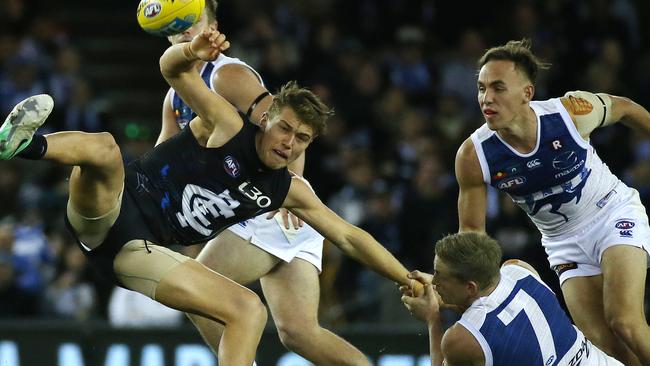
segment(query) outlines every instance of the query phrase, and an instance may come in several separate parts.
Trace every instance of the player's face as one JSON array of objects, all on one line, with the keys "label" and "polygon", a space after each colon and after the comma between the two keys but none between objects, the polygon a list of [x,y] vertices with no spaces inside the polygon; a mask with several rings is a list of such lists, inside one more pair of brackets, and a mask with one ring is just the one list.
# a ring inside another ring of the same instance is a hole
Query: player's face
[{"label": "player's face", "polygon": [[440,295],[444,303],[454,305],[465,305],[468,301],[469,295],[467,287],[467,282],[461,280],[456,277],[443,260],[439,259],[436,255],[434,259],[434,270],[433,283],[435,286],[436,290]]},{"label": "player's face", "polygon": [[188,42],[192,40],[194,36],[198,34],[211,25],[211,23],[205,11],[203,11],[200,18],[198,22],[188,29],[181,33],[167,37],[171,44],[176,44],[184,42]]},{"label": "player's face", "polygon": [[533,86],[524,74],[515,68],[514,62],[505,60],[493,60],[485,64],[480,70],[477,83],[478,91],[478,102],[484,117],[490,129],[495,130],[507,128],[520,116],[525,114],[528,107],[528,102],[532,99]]},{"label": "player's face", "polygon": [[260,158],[265,165],[272,169],[279,169],[285,167],[290,163],[297,159],[307,147],[313,139],[313,128],[299,120],[291,108],[283,108],[279,114],[269,119],[267,114],[263,118],[261,122],[264,132],[260,137],[257,146],[257,151]]}]

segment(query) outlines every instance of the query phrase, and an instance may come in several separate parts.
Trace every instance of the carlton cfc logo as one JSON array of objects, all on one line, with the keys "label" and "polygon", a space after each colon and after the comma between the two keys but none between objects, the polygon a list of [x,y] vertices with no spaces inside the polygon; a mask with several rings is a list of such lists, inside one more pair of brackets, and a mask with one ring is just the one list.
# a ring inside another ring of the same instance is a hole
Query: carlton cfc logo
[{"label": "carlton cfc logo", "polygon": [[223,165],[225,170],[231,177],[235,178],[239,176],[241,171],[240,168],[238,161],[233,157],[231,156],[227,156],[224,160],[224,165]]}]

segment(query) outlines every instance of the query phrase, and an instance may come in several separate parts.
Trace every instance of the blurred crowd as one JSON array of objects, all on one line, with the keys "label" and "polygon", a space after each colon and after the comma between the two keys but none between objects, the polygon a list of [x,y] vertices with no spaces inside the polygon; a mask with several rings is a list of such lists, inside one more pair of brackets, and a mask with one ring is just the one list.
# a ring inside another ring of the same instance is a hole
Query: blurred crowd
[{"label": "blurred crowd", "polygon": [[[579,89],[626,96],[649,108],[650,103],[650,56],[648,29],[641,21],[642,3],[629,0],[563,0],[486,2],[469,7],[463,2],[428,0],[288,0],[282,1],[222,0],[218,10],[219,26],[233,44],[228,54],[243,59],[258,70],[272,92],[288,80],[297,80],[313,90],[337,110],[326,133],[308,149],[305,173],[322,201],[348,221],[366,229],[409,268],[431,271],[434,241],[457,229],[457,186],[453,172],[455,153],[461,142],[483,123],[476,95],[476,61],[486,49],[513,39],[531,38],[534,52],[553,66],[538,79],[535,99],[546,99]],[[108,319],[113,287],[87,267],[84,257],[63,228],[68,169],[41,163],[23,164],[18,160],[0,163],[0,318],[29,318]],[[115,114],[102,91],[92,91],[92,76],[74,40],[79,36],[66,31],[65,22],[20,0],[5,0],[0,11],[0,120],[16,103],[29,95],[48,92],[58,105],[45,130],[112,131],[111,116]],[[395,287],[357,264],[329,245],[325,247],[321,314],[324,324],[403,321],[404,316]],[[618,177],[638,190],[646,207],[650,202],[650,138],[618,125],[597,131],[591,139],[601,157]],[[548,266],[539,235],[526,217],[507,197],[490,192],[488,231],[502,243],[506,258],[518,257],[530,261],[556,290],[557,279]],[[119,135],[127,160],[139,154]],[[126,21],[134,21],[135,4],[123,5]]]}]

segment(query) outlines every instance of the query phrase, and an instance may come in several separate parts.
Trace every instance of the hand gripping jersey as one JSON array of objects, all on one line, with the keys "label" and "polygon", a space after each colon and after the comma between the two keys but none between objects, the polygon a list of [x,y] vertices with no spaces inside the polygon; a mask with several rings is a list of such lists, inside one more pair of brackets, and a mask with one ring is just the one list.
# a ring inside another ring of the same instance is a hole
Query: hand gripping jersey
[{"label": "hand gripping jersey", "polygon": [[[213,82],[215,73],[223,66],[230,64],[237,64],[242,65],[250,69],[255,74],[262,85],[264,85],[260,75],[251,67],[239,59],[230,57],[220,54],[216,60],[211,62],[206,62],[201,69],[200,72],[201,77],[208,87],[212,90],[214,90]],[[172,88],[170,90],[172,94],[170,99],[177,123],[180,129],[183,129],[196,115],[191,109]]]},{"label": "hand gripping jersey", "polygon": [[500,270],[501,278],[495,290],[487,296],[477,299],[464,313],[458,323],[467,329],[476,338],[484,352],[486,366],[497,365],[563,366],[620,365],[590,343],[578,329],[572,324],[559,304],[555,295],[542,281],[531,272],[517,265],[506,265]]},{"label": "hand gripping jersey", "polygon": [[559,98],[530,102],[530,106],[537,116],[537,145],[531,153],[523,154],[518,152],[504,141],[495,131],[490,130],[486,124],[475,131],[471,136],[480,164],[484,181],[488,184],[508,194],[530,217],[542,234],[549,236],[559,235],[577,227],[598,212],[607,202],[610,193],[620,181],[600,159],[591,145],[580,136],[571,118]]},{"label": "hand gripping jersey", "polygon": [[162,245],[178,244],[189,245],[204,242],[214,237],[229,226],[262,213],[278,209],[285,200],[292,179],[286,168],[271,170],[263,164],[256,153],[254,140],[258,127],[242,116],[244,124],[241,130],[223,146],[218,148],[207,148],[200,145],[188,127],[128,166],[126,172],[126,186],[140,209],[147,224]]}]

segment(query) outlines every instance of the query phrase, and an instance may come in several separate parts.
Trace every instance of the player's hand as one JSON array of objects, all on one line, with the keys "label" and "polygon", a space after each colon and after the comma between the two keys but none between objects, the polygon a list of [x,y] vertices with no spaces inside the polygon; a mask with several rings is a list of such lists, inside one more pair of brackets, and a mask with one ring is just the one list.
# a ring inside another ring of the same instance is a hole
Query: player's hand
[{"label": "player's hand", "polygon": [[423,272],[416,270],[415,270],[411,272],[406,276],[410,279],[416,280],[417,281],[424,285],[431,284],[433,284],[433,275],[428,273]]},{"label": "player's hand", "polygon": [[221,33],[213,26],[211,26],[199,34],[194,37],[189,45],[189,52],[194,56],[203,61],[213,61],[218,57],[220,53],[226,50],[230,47],[230,43],[226,39],[225,34]]},{"label": "player's hand", "polygon": [[439,293],[437,292],[436,287],[433,283],[433,275],[431,274],[415,270],[411,272],[406,276],[422,286],[420,287],[413,283],[409,286],[401,286],[400,289],[403,295],[406,294],[412,297],[418,297],[422,295],[424,291],[424,287],[428,285],[433,285],[433,290],[438,302],[439,308],[444,309],[451,310],[462,314],[462,310],[458,305],[447,304],[443,301]]},{"label": "player's hand", "polygon": [[440,321],[440,309],[439,296],[431,284],[424,285],[423,293],[419,296],[409,295],[407,292],[402,295],[401,300],[410,313],[417,318],[424,321],[428,324]]},{"label": "player's hand", "polygon": [[290,221],[293,227],[293,228],[297,229],[303,226],[303,221],[298,217],[293,214],[288,210],[284,208],[279,209],[274,211],[269,212],[266,218],[271,219],[279,212],[282,217],[282,221],[284,226],[287,230],[291,228]]}]

